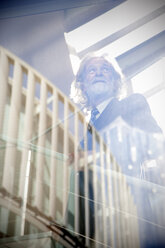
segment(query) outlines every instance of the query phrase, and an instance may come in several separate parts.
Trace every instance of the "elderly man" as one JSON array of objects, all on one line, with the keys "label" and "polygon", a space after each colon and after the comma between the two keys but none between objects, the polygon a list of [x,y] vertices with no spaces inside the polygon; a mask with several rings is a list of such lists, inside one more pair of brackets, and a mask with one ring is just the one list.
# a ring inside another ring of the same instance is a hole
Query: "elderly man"
[{"label": "elderly man", "polygon": [[[152,115],[148,104],[143,95],[137,94],[132,94],[128,97],[122,98],[121,93],[125,81],[126,81],[117,63],[114,59],[111,59],[107,56],[88,55],[84,59],[81,64],[75,80],[72,84],[71,89],[71,97],[75,103],[81,104],[89,120],[89,121],[104,138],[104,139],[107,144],[107,135],[104,135],[106,130],[113,130],[110,135],[110,148],[117,161],[122,168],[123,172],[132,176],[140,177],[141,170],[140,166],[144,161],[149,159],[154,156],[155,150],[151,152],[151,147],[144,140],[142,144],[136,139],[138,133],[140,137],[148,133],[150,138],[154,133],[161,134],[161,130]],[[123,141],[121,143],[117,138],[120,129],[122,133],[123,137],[122,136]],[[88,141],[88,149],[90,150],[92,146],[91,136],[89,134]],[[136,148],[136,154],[132,154],[133,152],[131,146]],[[117,126],[122,128],[115,129]],[[128,147],[127,152],[126,151],[126,146]],[[81,144],[83,148],[83,142]],[[118,150],[120,146],[121,150]]]},{"label": "elderly man", "polygon": [[[164,143],[158,147],[157,144],[161,142],[162,132],[152,115],[149,105],[143,95],[137,94],[132,94],[126,97],[122,97],[122,89],[126,87],[126,80],[119,67],[116,61],[106,55],[98,56],[95,54],[89,54],[81,62],[75,81],[71,84],[71,99],[82,107],[89,122],[87,147],[89,151],[92,150],[92,130],[89,126],[93,126],[103,138],[106,144],[109,146],[112,153],[124,174],[130,177],[143,178],[147,178],[148,174],[152,177],[148,179],[155,183],[155,175],[151,175],[152,173],[146,173],[146,167],[143,171],[143,165],[148,161],[152,161],[160,155],[164,147]],[[140,217],[145,217],[145,213],[141,213],[144,207],[141,203],[142,194],[138,200],[136,195],[139,195],[139,189],[135,189],[133,182],[129,178],[129,182],[137,204]],[[90,209],[90,215],[91,231],[90,235],[93,239],[94,231],[94,226],[93,222],[94,208],[92,200],[89,205]],[[84,197],[84,174],[82,170],[79,174],[80,188],[80,195]],[[93,192],[92,188],[93,180],[92,171],[89,171],[89,188],[90,198],[93,199]],[[82,214],[84,207],[84,202],[82,198],[80,200],[80,211]],[[84,223],[81,219],[80,230],[81,234],[84,234]],[[143,244],[149,247],[150,241],[146,239]],[[83,139],[80,145],[82,150],[84,149],[84,142]],[[146,207],[146,211],[148,211],[148,199],[146,199]],[[143,174],[145,170],[146,175]]]}]

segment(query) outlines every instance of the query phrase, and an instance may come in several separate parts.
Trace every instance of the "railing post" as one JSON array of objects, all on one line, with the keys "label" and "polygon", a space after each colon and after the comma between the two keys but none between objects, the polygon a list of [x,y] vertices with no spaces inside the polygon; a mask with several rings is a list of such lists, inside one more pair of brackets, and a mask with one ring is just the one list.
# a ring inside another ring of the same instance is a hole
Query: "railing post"
[{"label": "railing post", "polygon": [[103,241],[106,245],[107,243],[107,233],[106,222],[107,224],[106,215],[106,207],[107,195],[105,189],[106,184],[105,183],[105,168],[104,164],[105,166],[104,159],[104,153],[103,140],[101,136],[100,138],[100,163],[101,167],[100,165],[101,175],[101,191],[102,207],[102,220],[103,226],[102,224],[103,228],[102,230],[103,232]]},{"label": "railing post", "polygon": [[[39,151],[37,151],[37,155],[36,172],[36,186],[35,195],[36,193],[35,202],[35,206],[41,211],[43,210],[44,188],[44,166],[45,162],[44,160],[45,154],[43,154]],[[45,137],[44,130],[45,132],[47,124],[46,122],[47,104],[47,89],[46,84],[44,80],[42,80],[41,85],[41,94],[40,103],[39,122],[39,127],[38,138],[37,143],[39,147],[44,147],[46,138]]]},{"label": "railing post", "polygon": [[56,159],[55,152],[57,152],[58,142],[58,125],[57,127],[58,119],[58,94],[56,89],[53,89],[53,110],[52,115],[53,113],[52,120],[52,126],[51,145],[51,155],[50,174],[50,182],[49,201],[49,212],[50,216],[54,219],[56,219],[56,190],[57,192],[56,183],[56,171],[57,163]]},{"label": "railing post", "polygon": [[[66,221],[65,217],[67,204],[68,197],[68,169],[66,160],[64,160],[63,163],[63,220],[64,222]],[[68,110],[69,108],[67,99],[65,97],[64,102],[64,149],[63,151],[65,156],[68,156],[69,150],[69,142],[68,137],[69,139],[68,132],[69,131],[68,128],[69,128],[68,121]],[[66,223],[64,223],[62,224],[66,225]]]},{"label": "railing post", "polygon": [[8,80],[9,65],[7,56],[2,48],[0,48],[0,134],[2,134],[3,130],[3,124],[5,108],[7,94]]},{"label": "railing post", "polygon": [[90,201],[94,200],[89,198],[93,197],[89,194],[89,169],[87,157],[88,156],[87,141],[87,125],[85,119],[84,120],[84,192],[85,200],[84,198],[85,204],[85,236],[87,237],[86,242],[86,246],[89,247],[89,239],[91,226],[89,225],[91,224],[90,221],[91,217],[90,215],[92,214],[91,211],[88,210],[90,209],[89,206],[91,205]]},{"label": "railing post", "polygon": [[[12,85],[12,90],[11,103],[9,116],[8,125],[7,136],[11,139],[16,140],[18,137],[18,133],[19,123],[21,104],[22,84],[22,69],[19,63],[20,62],[15,61],[14,72],[14,77]],[[5,157],[4,168],[2,184],[3,186],[8,192],[13,193],[14,177],[16,162],[17,150],[16,145],[12,145],[11,142],[7,142],[7,145]]]},{"label": "railing post", "polygon": [[23,201],[22,209],[21,218],[21,231],[20,233],[22,237],[24,234],[25,225],[26,217],[26,212],[27,204],[28,196],[29,180],[30,173],[31,159],[31,151],[29,148],[28,154],[28,158],[26,166],[25,179],[25,184],[24,188]]},{"label": "railing post", "polygon": [[75,208],[74,225],[74,229],[76,233],[79,233],[79,215],[80,217],[79,212],[79,179],[78,162],[78,114],[75,109],[75,131],[74,148],[74,153],[75,157],[74,162],[75,181]]},{"label": "railing post", "polygon": [[94,217],[95,226],[94,231],[95,229],[95,235],[94,239],[96,240],[95,246],[93,247],[99,247],[99,244],[97,243],[99,240],[99,232],[98,225],[99,225],[97,213],[98,213],[98,184],[97,175],[96,158],[96,132],[93,126],[92,129],[92,150],[93,166],[93,180],[94,196],[94,213],[95,219]]},{"label": "railing post", "polygon": [[[34,101],[34,96],[35,88],[34,75],[32,71],[30,70],[29,69],[28,76],[27,94],[26,101],[25,111],[24,128],[24,133],[23,140],[24,142],[28,142],[31,140],[33,132],[33,125]],[[26,147],[23,151],[21,163],[20,173],[19,192],[19,196],[22,197],[23,197],[24,189],[25,171],[25,166],[27,162],[28,157],[28,153]]]}]

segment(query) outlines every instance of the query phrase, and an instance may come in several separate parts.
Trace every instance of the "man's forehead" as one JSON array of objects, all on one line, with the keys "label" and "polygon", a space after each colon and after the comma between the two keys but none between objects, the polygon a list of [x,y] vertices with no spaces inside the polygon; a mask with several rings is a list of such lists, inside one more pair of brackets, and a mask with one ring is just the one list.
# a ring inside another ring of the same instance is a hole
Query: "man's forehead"
[{"label": "man's forehead", "polygon": [[111,66],[111,65],[107,60],[102,57],[96,57],[92,58],[87,62],[85,66],[86,68],[86,69],[90,67],[90,66],[97,65],[104,65]]}]

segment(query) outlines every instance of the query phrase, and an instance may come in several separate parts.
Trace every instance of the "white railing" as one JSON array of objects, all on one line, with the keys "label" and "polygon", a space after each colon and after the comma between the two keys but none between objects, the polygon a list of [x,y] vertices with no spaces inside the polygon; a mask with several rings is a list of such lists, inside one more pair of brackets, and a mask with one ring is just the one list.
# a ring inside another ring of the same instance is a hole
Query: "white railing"
[{"label": "white railing", "polygon": [[[36,210],[39,211],[34,215],[33,221],[29,218],[33,224],[37,224],[34,219],[40,217],[47,223],[52,220],[64,225],[75,235],[84,236],[88,247],[93,242],[95,247],[135,247],[139,246],[138,225],[136,208],[124,175],[121,172],[120,168],[113,158],[108,148],[93,127],[92,130],[93,150],[89,152],[86,144],[83,151],[80,149],[79,144],[82,138],[87,142],[87,124],[84,116],[80,110],[59,90],[55,86],[39,73],[27,64],[2,47],[0,47],[0,116],[1,152],[1,169],[2,179],[1,188],[7,193],[1,194],[1,207],[7,206],[10,211],[15,211],[16,214],[21,216],[22,211],[16,211],[12,204],[14,199],[20,199],[23,201],[25,197],[25,190],[28,195],[26,199],[26,207],[23,203],[24,211],[24,217],[28,222],[28,216]],[[90,215],[92,214],[89,205],[93,203],[94,216],[92,225],[94,225],[94,234],[90,235],[91,230]],[[68,218],[70,197],[73,199],[71,211],[74,220],[70,228],[70,224]],[[84,177],[84,195],[80,195],[80,170]],[[31,168],[29,174],[29,178],[27,181],[26,168],[29,163],[28,159],[29,149],[31,152]],[[85,221],[85,229],[84,233],[80,233],[80,223],[83,218]],[[84,199],[84,216],[80,210],[80,199]],[[98,155],[96,147],[99,143],[99,155],[100,167],[99,174],[97,165]],[[92,170],[92,184],[93,196],[91,197],[89,182]],[[6,225],[9,225],[9,215],[6,219]],[[70,190],[72,182],[74,184],[74,190]],[[25,186],[28,181],[28,194]],[[73,182],[70,175],[73,175]],[[11,203],[6,204],[5,200]],[[22,223],[23,228],[25,223]]]}]

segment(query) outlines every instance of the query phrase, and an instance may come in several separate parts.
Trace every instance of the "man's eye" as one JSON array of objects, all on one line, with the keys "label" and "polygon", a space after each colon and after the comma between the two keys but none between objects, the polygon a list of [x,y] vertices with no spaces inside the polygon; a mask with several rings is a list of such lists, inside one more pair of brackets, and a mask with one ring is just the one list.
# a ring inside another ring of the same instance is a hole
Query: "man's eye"
[{"label": "man's eye", "polygon": [[105,73],[109,72],[109,68],[105,67],[102,69],[103,73]]},{"label": "man's eye", "polygon": [[88,74],[94,74],[95,72],[95,70],[94,69],[90,69],[88,72]]}]

